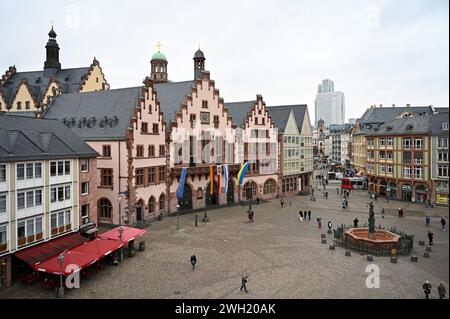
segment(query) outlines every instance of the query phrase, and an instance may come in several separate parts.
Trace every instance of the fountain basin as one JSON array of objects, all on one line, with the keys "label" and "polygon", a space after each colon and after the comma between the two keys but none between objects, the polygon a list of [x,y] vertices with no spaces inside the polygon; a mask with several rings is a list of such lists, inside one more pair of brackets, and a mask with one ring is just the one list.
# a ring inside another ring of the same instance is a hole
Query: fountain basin
[{"label": "fountain basin", "polygon": [[400,236],[396,234],[386,230],[376,229],[374,234],[369,234],[369,228],[350,228],[344,232],[344,240],[348,247],[353,249],[367,253],[371,253],[379,255],[390,255],[393,249],[398,249],[399,242],[400,240]]}]

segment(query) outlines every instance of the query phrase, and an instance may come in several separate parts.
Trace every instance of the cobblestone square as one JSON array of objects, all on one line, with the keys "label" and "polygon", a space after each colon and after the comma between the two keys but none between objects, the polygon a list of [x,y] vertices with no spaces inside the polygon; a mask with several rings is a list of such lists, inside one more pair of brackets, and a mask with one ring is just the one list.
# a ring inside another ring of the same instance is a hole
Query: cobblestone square
[{"label": "cobblestone square", "polygon": [[[436,286],[442,281],[448,290],[449,282],[449,240],[448,231],[442,231],[439,219],[443,216],[448,220],[448,209],[443,207],[427,208],[423,205],[393,201],[389,203],[383,198],[375,202],[376,226],[394,226],[398,229],[415,234],[414,247],[419,257],[417,262],[411,262],[409,256],[400,256],[397,263],[391,263],[389,257],[374,257],[372,261],[354,251],[350,257],[345,256],[343,248],[338,247],[333,251],[328,249],[333,240],[332,235],[326,235],[327,244],[321,244],[321,234],[326,234],[327,221],[332,221],[334,227],[342,223],[349,224],[358,216],[361,225],[368,221],[367,191],[353,192],[350,196],[348,209],[342,209],[339,195],[335,193],[336,186],[330,183],[328,200],[316,193],[318,201],[312,202],[308,196],[295,196],[287,199],[282,209],[277,199],[265,202],[259,207],[254,204],[254,223],[248,223],[246,205],[208,210],[209,223],[199,222],[198,227],[194,226],[194,213],[179,215],[180,229],[176,231],[176,217],[167,217],[160,221],[155,221],[148,229],[145,252],[138,252],[134,258],[127,258],[116,267],[110,266],[96,273],[92,278],[81,282],[81,288],[66,292],[66,298],[395,298],[424,298],[422,284],[428,279],[432,286],[431,298],[438,298]],[[0,291],[0,298],[54,298],[54,290],[44,290],[38,282],[29,286],[17,282],[13,287]],[[366,289],[366,267],[371,263],[376,264],[380,270],[380,288]],[[424,219],[426,214],[431,216],[430,228],[435,236],[430,258],[424,258],[425,247],[417,245],[419,240],[427,240],[427,230]],[[299,222],[298,213],[299,209],[312,211],[311,221]],[[248,294],[239,290],[243,273],[248,275]],[[396,212],[400,206],[406,210],[406,218],[399,219]],[[193,271],[190,262],[191,254],[197,255],[197,265]],[[317,228],[316,216],[322,217],[322,230]],[[387,211],[383,220],[379,211],[383,206]],[[200,221],[202,214],[198,212]]]}]

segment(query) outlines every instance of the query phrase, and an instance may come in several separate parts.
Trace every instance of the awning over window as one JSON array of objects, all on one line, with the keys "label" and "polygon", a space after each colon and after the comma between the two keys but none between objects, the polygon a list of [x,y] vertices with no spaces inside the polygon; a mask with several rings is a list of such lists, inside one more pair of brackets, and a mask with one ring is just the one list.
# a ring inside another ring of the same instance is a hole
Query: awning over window
[{"label": "awning over window", "polygon": [[119,240],[119,228],[122,227],[123,230],[122,235],[122,241],[123,243],[127,243],[140,237],[144,235],[147,231],[142,229],[132,228],[134,227],[120,226],[108,231],[98,235],[99,237],[104,238],[110,239]]},{"label": "awning over window", "polygon": [[[72,273],[77,268],[82,269],[89,266],[97,261],[122,247],[124,245],[116,240],[105,239],[101,238],[97,238],[93,240],[86,242],[81,245],[63,253],[64,261],[62,266],[63,274],[66,276]],[[48,273],[59,274],[60,272],[60,267],[58,259],[59,255],[35,266],[35,270]],[[71,265],[71,267],[67,266]]]},{"label": "awning over window", "polygon": [[89,240],[78,233],[72,233],[34,246],[24,249],[14,254],[18,258],[24,261],[28,264],[33,267],[59,254],[64,251],[80,245]]}]

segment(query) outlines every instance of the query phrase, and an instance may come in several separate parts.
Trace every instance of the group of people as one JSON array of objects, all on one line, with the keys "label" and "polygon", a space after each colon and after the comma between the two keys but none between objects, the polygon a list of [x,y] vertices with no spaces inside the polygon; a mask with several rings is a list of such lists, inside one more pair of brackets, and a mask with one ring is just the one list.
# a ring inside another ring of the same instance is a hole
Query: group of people
[{"label": "group of people", "polygon": [[[445,299],[447,292],[445,287],[443,283],[441,282],[439,286],[437,287],[439,298],[440,299]],[[425,295],[426,299],[429,299],[429,295],[431,294],[432,287],[428,280],[423,284],[423,288]]]},{"label": "group of people", "polygon": [[299,217],[299,221],[307,220],[305,219],[311,220],[311,212],[310,210],[306,211],[305,209],[304,213],[301,209],[298,213]]}]

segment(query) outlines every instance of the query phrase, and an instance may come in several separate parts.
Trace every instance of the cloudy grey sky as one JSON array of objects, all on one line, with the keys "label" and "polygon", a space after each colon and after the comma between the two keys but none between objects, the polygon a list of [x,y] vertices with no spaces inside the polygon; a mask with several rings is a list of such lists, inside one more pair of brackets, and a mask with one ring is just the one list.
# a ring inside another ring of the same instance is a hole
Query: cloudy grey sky
[{"label": "cloudy grey sky", "polygon": [[345,92],[347,117],[359,117],[370,104],[422,105],[449,106],[449,0],[326,0],[256,1],[239,0],[217,1],[208,0],[186,1],[165,0],[161,1],[113,1],[109,0],[23,1],[0,1],[2,40],[0,48],[0,72],[15,64],[19,71],[42,69],[45,56],[45,45],[51,21],[54,21],[60,47],[60,59],[63,67],[88,66],[95,55],[100,62],[111,88],[138,86],[150,71],[149,61],[159,40],[162,44],[161,51],[168,57],[169,79],[176,81],[193,79],[193,55],[200,43],[206,57],[206,66],[226,102],[255,99],[256,94],[262,94],[268,105],[304,103],[308,104],[312,121],[314,116],[314,101],[318,83],[326,77],[335,81],[335,89]]}]

